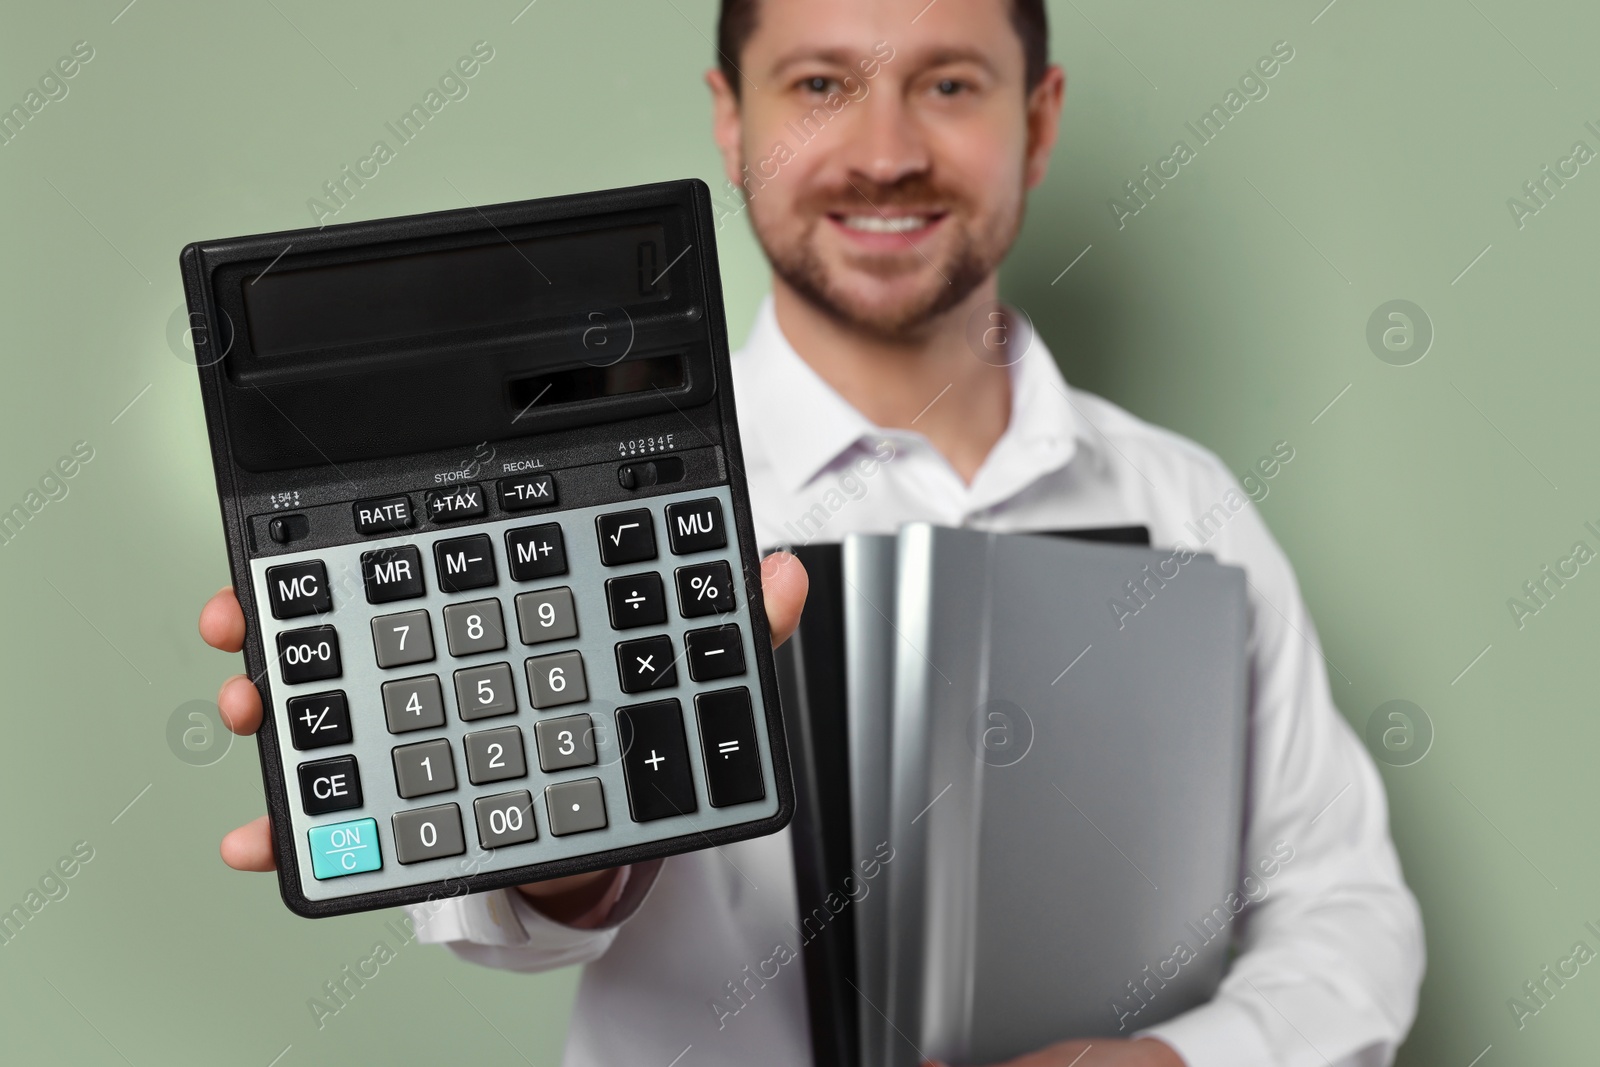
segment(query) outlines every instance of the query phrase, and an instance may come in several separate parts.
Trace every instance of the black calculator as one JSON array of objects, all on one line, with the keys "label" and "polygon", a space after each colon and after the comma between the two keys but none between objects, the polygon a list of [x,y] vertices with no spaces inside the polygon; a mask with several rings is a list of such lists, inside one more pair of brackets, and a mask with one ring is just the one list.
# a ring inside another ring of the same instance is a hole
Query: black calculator
[{"label": "black calculator", "polygon": [[267,713],[257,738],[283,898],[295,913],[315,917],[416,902],[626,864],[772,833],[789,822],[793,796],[737,427],[709,196],[703,182],[692,180],[188,245],[180,259],[233,580],[248,625],[244,656]]}]

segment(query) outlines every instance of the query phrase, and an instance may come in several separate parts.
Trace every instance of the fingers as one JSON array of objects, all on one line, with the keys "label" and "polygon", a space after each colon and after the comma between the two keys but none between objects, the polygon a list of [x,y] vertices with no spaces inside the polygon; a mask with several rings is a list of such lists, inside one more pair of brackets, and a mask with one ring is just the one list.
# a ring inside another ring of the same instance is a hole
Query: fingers
[{"label": "fingers", "polygon": [[275,870],[275,864],[270,837],[268,817],[264,815],[230,832],[222,839],[219,851],[224,862],[233,869],[245,871],[264,872]]},{"label": "fingers", "polygon": [[251,735],[259,729],[263,716],[263,707],[259,691],[245,675],[234,675],[226,680],[219,691],[217,699],[220,716],[230,730],[238,735]]},{"label": "fingers", "polygon": [[768,620],[774,647],[779,646],[791,636],[798,624],[809,587],[809,579],[804,567],[796,557],[789,553],[779,551],[767,556],[762,562],[762,586]]},{"label": "fingers", "polygon": [[242,610],[231,587],[225,587],[217,593],[203,606],[199,620],[199,632],[205,642],[221,651],[238,653],[242,648],[245,634],[245,622]]}]

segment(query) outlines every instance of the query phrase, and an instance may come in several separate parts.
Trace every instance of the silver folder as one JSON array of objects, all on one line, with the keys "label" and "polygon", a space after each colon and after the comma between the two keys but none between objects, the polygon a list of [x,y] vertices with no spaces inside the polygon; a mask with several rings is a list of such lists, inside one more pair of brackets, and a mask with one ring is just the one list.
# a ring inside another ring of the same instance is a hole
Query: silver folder
[{"label": "silver folder", "polygon": [[[1226,968],[1228,936],[1203,939],[1193,924],[1227,899],[1239,880],[1247,736],[1247,611],[1243,570],[1171,551],[910,524],[898,533],[893,624],[893,710],[888,837],[897,854],[888,868],[890,923],[862,927],[884,935],[885,982],[874,1062],[911,1067],[926,1057],[958,1064],[997,1062],[1069,1037],[1122,1036],[1209,1000]],[[1190,944],[1189,958],[1172,963],[1177,942]]]}]

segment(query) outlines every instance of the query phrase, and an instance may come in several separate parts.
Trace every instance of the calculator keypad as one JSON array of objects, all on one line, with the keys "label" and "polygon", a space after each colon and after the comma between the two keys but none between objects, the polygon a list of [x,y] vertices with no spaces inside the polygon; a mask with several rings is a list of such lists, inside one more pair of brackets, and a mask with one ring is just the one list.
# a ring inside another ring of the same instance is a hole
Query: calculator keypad
[{"label": "calculator keypad", "polygon": [[299,862],[301,889],[314,901],[431,882],[656,841],[766,819],[777,809],[759,683],[752,677],[742,555],[726,527],[732,505],[726,486],[647,498],[636,505],[553,510],[556,480],[544,473],[501,480],[523,486],[509,501],[503,485],[484,483],[504,518],[472,516],[412,496],[427,520],[417,524],[406,497],[365,502],[372,532],[360,542],[253,560],[252,578],[267,646],[277,653],[269,669]]}]

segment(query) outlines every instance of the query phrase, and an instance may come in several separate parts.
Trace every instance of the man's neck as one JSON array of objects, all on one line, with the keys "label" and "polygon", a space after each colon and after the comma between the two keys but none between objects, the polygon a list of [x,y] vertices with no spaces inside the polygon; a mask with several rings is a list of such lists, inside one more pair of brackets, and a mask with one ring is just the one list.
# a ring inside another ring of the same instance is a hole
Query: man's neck
[{"label": "man's neck", "polygon": [[926,437],[968,485],[1005,430],[1010,417],[1011,389],[1007,368],[980,360],[967,341],[967,323],[975,308],[995,301],[998,289],[993,277],[918,338],[892,343],[854,331],[812,306],[779,278],[773,278],[774,308],[780,330],[802,359],[843,398],[874,423],[882,427],[916,430]]}]

